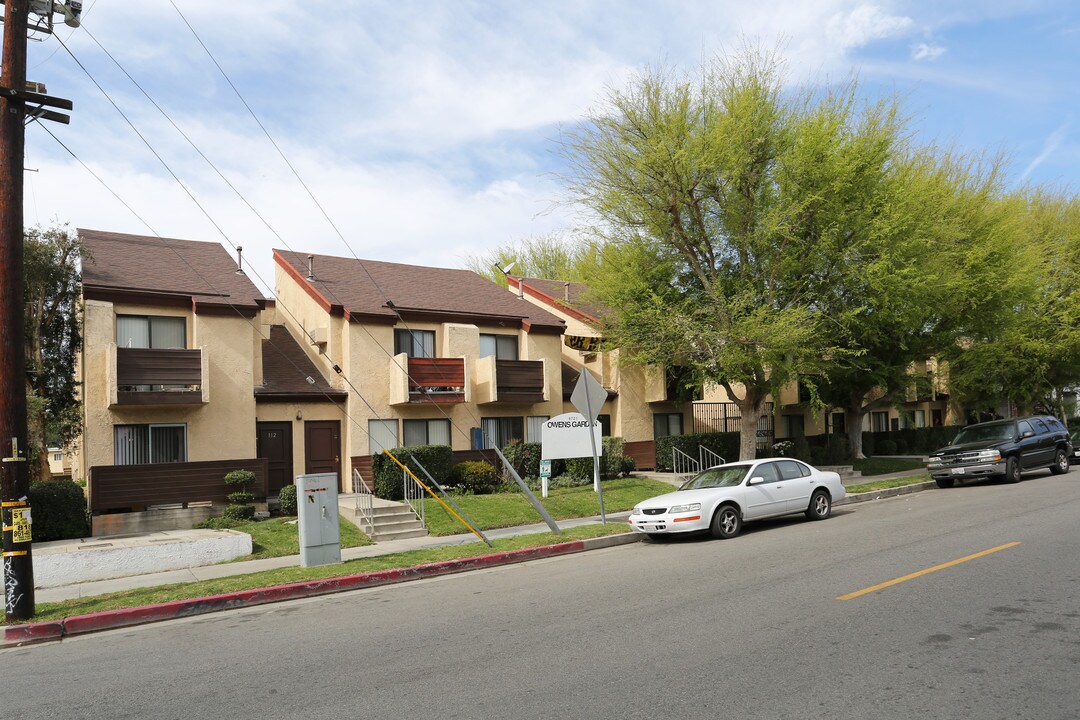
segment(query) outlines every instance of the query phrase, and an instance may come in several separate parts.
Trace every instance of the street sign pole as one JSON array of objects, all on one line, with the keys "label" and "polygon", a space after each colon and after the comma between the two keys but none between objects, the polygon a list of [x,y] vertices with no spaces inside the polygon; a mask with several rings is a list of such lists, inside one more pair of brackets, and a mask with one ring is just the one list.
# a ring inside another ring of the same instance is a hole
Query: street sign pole
[{"label": "street sign pole", "polygon": [[599,455],[593,428],[597,420],[603,401],[607,396],[607,392],[586,369],[582,368],[580,372],[579,378],[571,397],[571,401],[574,405],[586,418],[589,422],[588,428],[593,460],[594,476],[594,490],[598,495],[602,523],[606,525],[606,518],[600,481],[599,460]]}]

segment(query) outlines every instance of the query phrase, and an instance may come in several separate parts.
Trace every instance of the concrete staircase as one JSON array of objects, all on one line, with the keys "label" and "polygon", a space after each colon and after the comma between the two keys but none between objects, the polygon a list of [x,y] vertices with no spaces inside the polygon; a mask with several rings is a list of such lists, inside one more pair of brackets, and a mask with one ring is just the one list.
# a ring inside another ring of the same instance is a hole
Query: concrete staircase
[{"label": "concrete staircase", "polygon": [[339,495],[339,514],[356,525],[375,542],[427,536],[427,532],[409,506],[405,503],[389,501],[372,497],[374,530],[369,531],[364,520],[357,515],[355,495]]}]

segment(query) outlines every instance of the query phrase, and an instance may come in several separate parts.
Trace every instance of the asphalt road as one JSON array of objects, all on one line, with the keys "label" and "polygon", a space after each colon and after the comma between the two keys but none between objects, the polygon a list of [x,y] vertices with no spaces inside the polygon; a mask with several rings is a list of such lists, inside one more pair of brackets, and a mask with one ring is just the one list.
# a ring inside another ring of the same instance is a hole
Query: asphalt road
[{"label": "asphalt road", "polygon": [[[827,522],[786,519],[748,526],[735,541],[695,539],[639,544],[432,580],[135,628],[0,652],[0,715],[4,718],[305,718],[717,718],[1047,718],[1080,718],[1080,470],[1062,477],[1037,472],[1019,485],[978,484],[840,508]],[[994,551],[845,600],[837,598],[989,550]]]}]

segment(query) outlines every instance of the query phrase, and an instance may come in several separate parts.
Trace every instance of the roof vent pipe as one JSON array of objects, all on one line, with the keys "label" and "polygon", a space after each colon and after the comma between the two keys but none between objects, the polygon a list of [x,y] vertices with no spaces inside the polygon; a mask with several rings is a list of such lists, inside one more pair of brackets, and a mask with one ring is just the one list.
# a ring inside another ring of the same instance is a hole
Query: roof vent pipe
[{"label": "roof vent pipe", "polygon": [[237,266],[235,272],[237,274],[243,274],[242,263],[242,246],[236,246],[237,256]]},{"label": "roof vent pipe", "polygon": [[307,255],[308,265],[308,270],[307,279],[312,280],[314,279],[314,271],[313,267],[314,255]]},{"label": "roof vent pipe", "polygon": [[570,286],[570,282],[564,282],[564,301],[569,304]]}]

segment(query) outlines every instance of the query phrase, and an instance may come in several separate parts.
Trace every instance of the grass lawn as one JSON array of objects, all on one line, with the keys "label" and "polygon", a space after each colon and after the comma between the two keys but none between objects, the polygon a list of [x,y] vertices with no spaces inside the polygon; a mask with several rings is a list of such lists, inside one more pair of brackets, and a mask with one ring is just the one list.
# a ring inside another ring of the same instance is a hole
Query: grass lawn
[{"label": "grass lawn", "polygon": [[[240,523],[230,529],[250,534],[252,538],[252,554],[237,559],[232,562],[287,556],[299,554],[297,518],[272,518],[267,520],[246,522]],[[372,544],[372,541],[353,524],[344,518],[340,518],[340,527],[341,547],[346,548]]]},{"label": "grass lawn", "polygon": [[[454,501],[480,530],[484,530],[543,522],[543,518],[538,514],[523,492],[486,495],[453,496]],[[676,489],[669,484],[647,478],[630,477],[605,481],[602,486],[605,512],[609,513],[629,510],[638,502]],[[591,485],[551,490],[546,500],[535,493],[555,520],[600,515],[599,500]],[[435,536],[465,533],[469,530],[452,516],[437,502],[428,497],[426,504],[426,515],[429,534]]]},{"label": "grass lawn", "polygon": [[353,560],[337,565],[307,568],[292,567],[213,580],[145,588],[54,603],[38,603],[34,622],[60,619],[70,616],[195,598],[230,592],[262,588],[291,583],[352,575],[389,569],[412,567],[435,562],[480,556],[491,553],[556,544],[569,541],[631,532],[626,523],[610,523],[606,525],[598,524],[566,529],[562,534],[545,533],[495,540],[493,550],[480,542],[463,545],[426,549]]},{"label": "grass lawn", "polygon": [[861,472],[863,476],[870,476],[925,468],[925,464],[922,460],[897,458],[878,458],[873,457],[861,460],[856,459],[851,461],[854,469]]}]

